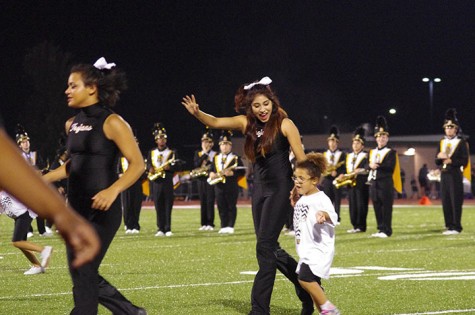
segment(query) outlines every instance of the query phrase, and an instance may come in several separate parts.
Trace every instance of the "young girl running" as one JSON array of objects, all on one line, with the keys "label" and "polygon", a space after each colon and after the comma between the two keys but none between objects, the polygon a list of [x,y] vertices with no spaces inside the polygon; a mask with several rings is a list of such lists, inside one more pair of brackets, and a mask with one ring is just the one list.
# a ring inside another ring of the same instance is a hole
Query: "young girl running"
[{"label": "young girl running", "polygon": [[[12,245],[21,250],[26,257],[31,262],[32,267],[23,274],[27,275],[31,275],[43,273],[48,265],[52,250],[52,246],[44,246],[27,241],[27,236],[28,230],[33,219],[37,217],[37,214],[32,211],[4,191],[0,190],[0,214],[4,213],[15,220],[15,225],[12,240]],[[37,258],[36,253],[40,253],[40,260]]]},{"label": "young girl running", "polygon": [[307,159],[296,163],[293,179],[296,187],[292,192],[291,199],[294,205],[294,224],[296,248],[299,258],[297,269],[299,283],[311,296],[315,305],[322,314],[340,315],[339,311],[327,298],[321,286],[321,278],[328,279],[334,254],[335,232],[334,228],[338,218],[331,201],[327,195],[316,187],[322,174],[326,168],[326,158],[321,154],[312,152],[306,155]]}]

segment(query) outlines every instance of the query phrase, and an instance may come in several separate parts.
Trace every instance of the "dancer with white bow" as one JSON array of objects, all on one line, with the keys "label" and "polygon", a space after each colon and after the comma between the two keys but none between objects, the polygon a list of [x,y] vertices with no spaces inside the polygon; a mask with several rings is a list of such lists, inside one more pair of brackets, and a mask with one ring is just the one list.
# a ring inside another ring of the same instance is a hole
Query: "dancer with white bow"
[{"label": "dancer with white bow", "polygon": [[293,151],[298,162],[306,159],[302,146],[300,135],[296,126],[287,116],[270,85],[272,79],[265,77],[260,81],[240,86],[235,95],[235,111],[241,114],[231,117],[215,117],[200,110],[194,95],[184,97],[182,103],[188,111],[192,115],[205,125],[215,129],[238,130],[245,135],[244,153],[253,164],[254,174],[254,189],[252,197],[252,209],[255,231],[257,239],[256,252],[259,270],[255,278],[251,296],[252,309],[250,314],[270,314],[270,302],[277,269],[281,271],[294,285],[303,307],[301,314],[312,314],[314,310],[312,298],[299,284],[296,272],[297,262],[284,250],[279,246],[278,239],[291,208],[288,196],[293,186],[291,165],[289,159],[289,148]]},{"label": "dancer with white bow", "polygon": [[[68,106],[79,110],[77,115],[68,120],[65,127],[68,134],[67,147],[70,157],[69,161],[44,176],[50,183],[68,177],[68,197],[70,204],[84,217],[92,223],[101,241],[101,251],[93,261],[77,269],[70,268],[75,306],[70,314],[98,314],[98,302],[110,310],[113,314],[146,314],[145,310],[134,305],[98,273],[100,265],[121,223],[122,215],[119,194],[135,183],[144,171],[144,162],[130,126],[125,120],[110,109],[118,101],[120,92],[126,89],[126,81],[125,74],[116,68],[114,63],[108,63],[101,57],[94,65],[84,64],[75,65],[71,70],[66,91]],[[125,157],[129,164],[123,175],[119,179],[116,169],[119,152]],[[68,245],[68,261],[71,265],[73,254]]]}]

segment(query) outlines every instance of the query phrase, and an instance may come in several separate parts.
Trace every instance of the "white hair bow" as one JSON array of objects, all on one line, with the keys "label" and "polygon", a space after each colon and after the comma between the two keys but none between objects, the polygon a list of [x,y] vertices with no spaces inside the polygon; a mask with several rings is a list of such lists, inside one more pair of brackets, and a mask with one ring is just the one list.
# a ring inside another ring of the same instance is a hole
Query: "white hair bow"
[{"label": "white hair bow", "polygon": [[266,76],[267,77],[263,77],[260,81],[249,84],[245,86],[244,85],[244,90],[249,90],[256,85],[268,85],[273,82],[272,81],[270,78]]},{"label": "white hair bow", "polygon": [[95,67],[100,70],[106,69],[110,70],[111,68],[116,66],[116,64],[114,63],[107,63],[104,57],[100,57],[94,64],[94,68]]}]

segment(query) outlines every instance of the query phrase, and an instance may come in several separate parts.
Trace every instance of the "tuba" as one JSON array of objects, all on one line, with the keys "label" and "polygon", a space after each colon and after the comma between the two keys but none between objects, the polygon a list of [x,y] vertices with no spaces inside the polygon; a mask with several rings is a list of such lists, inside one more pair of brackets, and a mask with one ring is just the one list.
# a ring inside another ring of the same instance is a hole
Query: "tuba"
[{"label": "tuba", "polygon": [[151,181],[153,181],[159,178],[165,178],[166,173],[165,172],[164,167],[168,165],[174,165],[175,163],[175,157],[174,157],[164,162],[161,166],[154,168],[153,172],[149,172],[147,176],[147,178]]}]

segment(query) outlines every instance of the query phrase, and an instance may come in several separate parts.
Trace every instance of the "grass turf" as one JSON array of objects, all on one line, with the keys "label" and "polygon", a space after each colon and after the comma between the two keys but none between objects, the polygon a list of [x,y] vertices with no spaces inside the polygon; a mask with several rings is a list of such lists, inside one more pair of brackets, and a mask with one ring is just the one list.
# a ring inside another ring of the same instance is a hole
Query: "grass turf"
[{"label": "grass turf", "polygon": [[[370,238],[370,234],[376,232],[372,206],[368,218],[368,232],[348,235],[345,230],[350,229],[348,207],[342,206],[342,224],[337,227],[334,273],[330,279],[322,281],[327,295],[339,308],[343,314],[442,314],[452,312],[459,314],[475,313],[475,245],[475,206],[464,206],[463,220],[464,230],[460,235],[442,236],[443,222],[441,206],[402,206],[393,208],[393,236],[387,239]],[[240,206],[235,235],[221,235],[216,232],[199,232],[199,210],[174,208],[172,219],[173,237],[155,237],[155,211],[144,209],[141,214],[141,234],[127,235],[120,229],[103,262],[99,272],[135,304],[146,308],[150,314],[207,314],[247,314],[250,309],[250,293],[254,276],[252,272],[257,270],[255,255],[255,242],[250,207]],[[22,274],[30,265],[21,252],[10,245],[13,221],[5,216],[0,217],[0,314],[68,314],[72,307],[71,283],[66,263],[64,246],[59,236],[41,238],[35,235],[30,241],[55,246],[50,266],[45,274],[28,276]],[[300,304],[290,283],[278,273],[273,293],[271,307],[271,314],[300,314]],[[295,256],[293,237],[282,235],[280,239],[282,247]],[[99,314],[110,314],[105,308],[100,307]]]}]

